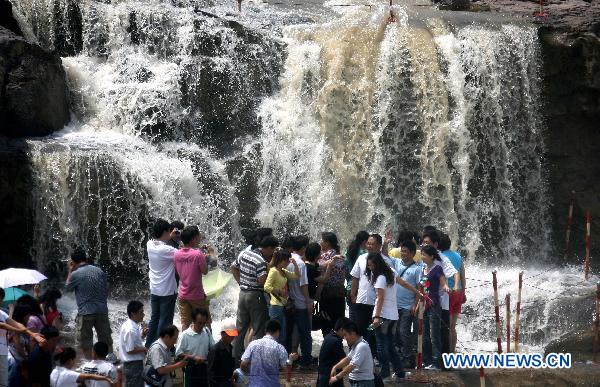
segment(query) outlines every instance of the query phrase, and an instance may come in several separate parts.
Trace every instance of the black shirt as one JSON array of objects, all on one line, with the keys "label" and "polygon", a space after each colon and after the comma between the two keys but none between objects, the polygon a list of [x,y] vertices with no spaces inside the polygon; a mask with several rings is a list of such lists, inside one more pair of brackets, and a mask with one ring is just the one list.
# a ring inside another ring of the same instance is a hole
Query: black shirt
[{"label": "black shirt", "polygon": [[232,355],[232,346],[224,343],[221,339],[210,349],[207,357],[210,385],[212,387],[228,387],[232,386],[231,381],[232,375],[234,371],[234,359]]},{"label": "black shirt", "polygon": [[42,349],[37,344],[26,361],[26,365],[29,372],[29,386],[34,387],[50,387],[50,376],[53,368],[52,355]]},{"label": "black shirt", "polygon": [[333,330],[325,336],[320,350],[318,370],[319,375],[325,375],[329,376],[334,365],[347,356],[343,348],[342,338],[339,336]]},{"label": "black shirt", "polygon": [[308,283],[308,287],[309,297],[314,300],[316,295],[317,283],[315,280],[319,275],[319,271],[317,266],[316,265],[309,262],[306,262],[306,266]]}]

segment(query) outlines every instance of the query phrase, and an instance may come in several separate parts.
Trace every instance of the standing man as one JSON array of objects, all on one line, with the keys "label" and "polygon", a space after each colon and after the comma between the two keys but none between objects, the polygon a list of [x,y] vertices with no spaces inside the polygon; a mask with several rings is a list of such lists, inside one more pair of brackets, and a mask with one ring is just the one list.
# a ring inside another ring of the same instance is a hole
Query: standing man
[{"label": "standing man", "polygon": [[146,340],[146,347],[153,343],[158,337],[159,332],[166,326],[171,325],[173,320],[177,295],[177,286],[175,278],[175,273],[174,256],[177,249],[167,244],[167,242],[175,237],[175,231],[167,221],[163,219],[158,219],[153,226],[152,233],[152,239],[147,242],[147,248],[149,264],[150,294],[151,292],[151,317],[149,325],[149,331]]},{"label": "standing man", "polygon": [[181,239],[184,245],[181,249],[176,252],[174,256],[175,266],[180,279],[178,299],[178,304],[182,327],[184,331],[189,327],[192,320],[192,310],[199,308],[208,312],[209,306],[203,287],[202,276],[208,274],[208,265],[205,255],[198,249],[202,236],[197,226],[187,226],[181,234]]},{"label": "standing man", "polygon": [[214,340],[210,328],[208,312],[204,309],[194,308],[191,313],[192,323],[190,327],[181,333],[178,343],[176,347],[176,356],[185,355],[189,360],[188,364],[184,369],[184,382],[185,387],[203,386],[208,386],[208,376],[207,359],[209,350],[214,344]]},{"label": "standing man", "polygon": [[143,320],[144,316],[143,304],[140,301],[134,300],[128,303],[127,308],[128,320],[124,322],[120,329],[119,340],[119,352],[120,358],[123,363],[124,387],[145,387],[142,376],[143,372],[143,362],[147,349],[144,345],[143,339],[146,335],[148,330],[141,329],[140,324]]},{"label": "standing man", "polygon": [[[300,274],[299,279],[289,279],[288,284],[289,298],[294,302],[294,311],[288,318],[288,325],[286,343],[286,348],[291,352],[292,348],[296,349],[298,345],[293,345],[294,327],[297,329],[302,356],[299,361],[301,367],[310,367],[312,360],[312,347],[311,324],[313,305],[313,300],[309,297],[307,272],[306,265],[303,260],[306,248],[310,242],[308,236],[295,236],[292,242],[292,258],[297,264]],[[294,266],[291,262],[286,269],[289,271],[294,271]]]},{"label": "standing man", "polygon": [[265,327],[266,333],[264,337],[254,341],[249,344],[242,357],[240,367],[245,373],[250,375],[250,382],[249,387],[280,387],[279,378],[279,371],[287,365],[290,365],[298,358],[297,354],[290,354],[289,357],[285,349],[277,340],[280,334],[281,326],[277,320],[272,319],[267,322]]},{"label": "standing man", "polygon": [[[354,321],[358,327],[360,336],[365,338],[369,343],[372,353],[376,353],[375,337],[373,333],[366,330],[372,321],[372,317],[375,304],[376,294],[374,287],[366,273],[367,265],[367,257],[369,253],[381,253],[383,242],[381,235],[377,234],[371,234],[368,239],[366,247],[367,253],[360,255],[357,259],[350,273],[352,277],[351,301],[354,305],[354,314],[356,321]],[[389,266],[391,262],[391,259],[383,254],[381,255]]]},{"label": "standing man", "polygon": [[348,322],[342,329],[344,337],[350,349],[348,355],[333,367],[330,376],[329,384],[333,384],[343,380],[346,375],[350,378],[350,387],[375,387],[374,376],[374,363],[372,354],[368,343],[359,335],[357,325],[353,322]]},{"label": "standing man", "polygon": [[[419,301],[416,294],[410,290],[400,285],[396,284],[396,298],[399,317],[396,335],[396,342],[400,343],[402,362],[406,368],[414,368],[415,364],[415,340],[417,333],[417,320],[415,316],[416,307]],[[422,266],[414,261],[417,246],[413,240],[404,240],[400,245],[401,259],[397,259],[393,260],[393,267],[400,278],[409,283],[413,287],[417,288],[421,277]]]},{"label": "standing man", "polygon": [[66,290],[75,292],[78,310],[76,321],[78,334],[78,340],[82,350],[86,359],[91,360],[92,356],[93,338],[93,328],[95,329],[99,341],[106,343],[109,347],[109,352],[112,352],[112,344],[111,329],[108,314],[107,300],[108,292],[107,278],[105,273],[99,268],[93,265],[87,263],[87,258],[85,252],[80,249],[75,249],[71,255],[71,259],[69,262],[69,272],[66,281]]},{"label": "standing man", "polygon": [[267,262],[269,262],[276,248],[279,244],[278,240],[272,236],[266,236],[260,243],[258,249],[249,251],[243,251],[231,265],[231,271],[240,288],[240,293],[238,302],[236,326],[239,333],[238,337],[234,342],[234,356],[237,360],[244,352],[244,340],[247,330],[252,326],[253,332],[253,339],[260,339],[264,334],[265,324],[268,319],[268,313],[267,300],[263,288],[265,282],[267,277]]}]

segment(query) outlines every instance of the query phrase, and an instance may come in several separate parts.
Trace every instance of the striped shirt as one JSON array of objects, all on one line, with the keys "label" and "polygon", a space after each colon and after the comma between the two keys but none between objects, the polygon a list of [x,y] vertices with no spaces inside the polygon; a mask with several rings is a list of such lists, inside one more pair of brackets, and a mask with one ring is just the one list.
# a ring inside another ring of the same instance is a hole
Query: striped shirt
[{"label": "striped shirt", "polygon": [[232,266],[236,267],[240,272],[240,289],[245,290],[256,290],[263,291],[263,285],[258,284],[257,279],[258,278],[267,274],[267,265],[259,250],[246,251],[245,249],[234,262]]}]

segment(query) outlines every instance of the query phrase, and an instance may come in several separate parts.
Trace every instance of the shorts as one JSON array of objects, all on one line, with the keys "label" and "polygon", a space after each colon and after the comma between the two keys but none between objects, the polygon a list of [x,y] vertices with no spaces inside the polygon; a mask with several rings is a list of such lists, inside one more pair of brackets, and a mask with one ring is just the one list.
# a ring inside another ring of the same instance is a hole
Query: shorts
[{"label": "shorts", "polygon": [[464,297],[464,290],[461,290],[457,291],[453,291],[449,293],[449,314],[452,315],[457,315],[461,313],[462,305]]},{"label": "shorts", "polygon": [[179,298],[177,300],[181,323],[183,326],[187,326],[191,325],[192,321],[191,320],[192,310],[196,308],[206,309],[208,313],[208,320],[211,321],[209,306],[209,299],[199,300],[187,300]]},{"label": "shorts", "polygon": [[79,344],[82,348],[88,350],[93,348],[93,328],[95,329],[99,342],[105,342],[109,347],[112,347],[111,326],[108,318],[108,314],[98,314],[80,315],[78,314],[76,318],[77,334]]}]

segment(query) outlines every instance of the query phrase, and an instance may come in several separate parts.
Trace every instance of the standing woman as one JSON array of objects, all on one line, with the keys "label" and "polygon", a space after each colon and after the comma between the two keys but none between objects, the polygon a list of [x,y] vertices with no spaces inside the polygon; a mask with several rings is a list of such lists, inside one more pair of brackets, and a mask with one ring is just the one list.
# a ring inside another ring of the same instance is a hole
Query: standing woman
[{"label": "standing woman", "polygon": [[424,343],[423,354],[425,364],[429,364],[424,369],[439,370],[442,350],[441,331],[441,316],[440,291],[450,292],[441,265],[441,259],[436,248],[427,244],[421,251],[422,260],[425,265],[423,269],[423,275],[421,280],[424,286],[424,291],[429,299],[427,302],[423,322],[423,337]]},{"label": "standing woman", "polygon": [[349,245],[346,251],[344,261],[347,269],[346,282],[346,298],[349,309],[349,316],[350,320],[355,321],[355,312],[352,304],[350,298],[352,283],[352,276],[350,273],[358,257],[367,252],[366,247],[369,236],[368,232],[363,230],[358,232],[353,241]]},{"label": "standing woman", "polygon": [[394,379],[401,379],[405,377],[403,369],[402,361],[396,349],[394,337],[396,324],[398,319],[398,312],[396,304],[396,274],[384,260],[380,253],[368,253],[366,274],[370,281],[376,292],[375,306],[373,312],[373,325],[375,331],[377,350],[377,356],[381,367],[380,374],[382,379],[390,377],[390,368],[389,364],[391,361],[395,374]]},{"label": "standing woman", "polygon": [[[270,264],[270,269],[264,285],[264,291],[270,294],[269,317],[280,322],[281,328],[278,340],[280,344],[284,345],[286,340],[286,322],[285,309],[288,299],[288,290],[287,283],[289,279],[296,279],[300,277],[300,272],[297,263],[292,257],[290,252],[283,250],[277,250],[274,254]],[[294,266],[294,273],[285,269],[291,262]]]},{"label": "standing woman", "polygon": [[325,313],[326,317],[322,324],[322,332],[324,336],[332,330],[336,321],[345,315],[345,301],[346,291],[344,282],[348,271],[341,255],[337,236],[331,232],[323,232],[321,235],[321,256],[318,262],[321,272],[325,272],[326,279],[320,297],[320,301],[321,311]]}]

